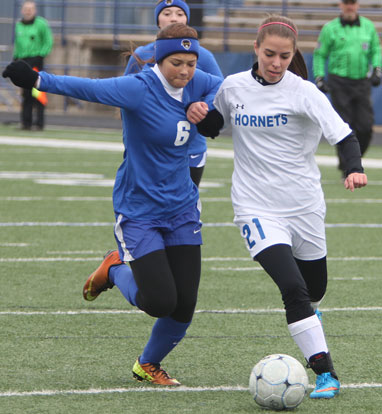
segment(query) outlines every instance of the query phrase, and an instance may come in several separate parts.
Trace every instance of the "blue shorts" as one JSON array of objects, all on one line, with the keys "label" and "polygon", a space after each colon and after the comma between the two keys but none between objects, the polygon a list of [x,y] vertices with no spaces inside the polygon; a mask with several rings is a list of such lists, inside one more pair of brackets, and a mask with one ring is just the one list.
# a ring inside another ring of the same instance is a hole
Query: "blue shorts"
[{"label": "blue shorts", "polygon": [[197,154],[190,154],[189,157],[189,167],[198,167],[196,168],[204,167],[206,163],[207,154],[206,150],[205,152]]},{"label": "blue shorts", "polygon": [[168,219],[158,219],[146,221],[142,221],[130,220],[121,214],[115,214],[116,219],[116,223],[114,227],[114,232],[117,243],[120,256],[122,261],[132,261],[146,255],[151,252],[164,249],[168,246],[187,245],[202,245],[200,213],[200,200],[196,205],[181,213]]}]

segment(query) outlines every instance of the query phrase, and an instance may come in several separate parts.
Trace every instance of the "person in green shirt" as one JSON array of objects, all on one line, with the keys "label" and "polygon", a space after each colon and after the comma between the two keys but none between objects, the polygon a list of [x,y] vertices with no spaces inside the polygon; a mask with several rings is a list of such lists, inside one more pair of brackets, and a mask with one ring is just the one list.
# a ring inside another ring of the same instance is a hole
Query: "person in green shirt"
[{"label": "person in green shirt", "polygon": [[[33,68],[38,71],[43,69],[44,58],[51,52],[53,44],[53,37],[48,22],[43,18],[37,15],[36,3],[33,1],[27,1],[23,3],[21,10],[22,19],[15,24],[15,37],[13,55],[14,60],[24,60]],[[32,121],[33,107],[36,106],[37,118],[36,123],[37,129],[42,130],[44,127],[44,104],[32,96],[32,91],[24,89],[22,95],[21,119],[22,129],[30,130],[32,127]]]},{"label": "person in green shirt", "polygon": [[[374,117],[371,99],[371,87],[381,85],[381,48],[378,34],[372,21],[358,14],[359,4],[357,0],[340,0],[341,15],[323,26],[318,39],[318,44],[313,55],[313,71],[317,87],[324,93],[330,93],[332,104],[344,121],[348,123],[355,133],[359,141],[362,155],[367,151],[372,138],[372,132]],[[339,153],[339,169],[343,171],[343,163]],[[328,73],[327,80],[325,79],[326,65]]]}]

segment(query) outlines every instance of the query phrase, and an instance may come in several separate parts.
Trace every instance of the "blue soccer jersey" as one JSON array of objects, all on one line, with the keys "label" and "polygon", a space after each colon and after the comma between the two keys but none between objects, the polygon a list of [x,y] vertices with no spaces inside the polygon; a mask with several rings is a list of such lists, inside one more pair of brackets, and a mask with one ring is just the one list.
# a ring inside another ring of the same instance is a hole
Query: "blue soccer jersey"
[{"label": "blue soccer jersey", "polygon": [[124,159],[117,173],[113,193],[113,202],[115,212],[133,220],[161,219],[171,217],[184,211],[198,200],[198,189],[190,178],[187,153],[190,142],[196,136],[196,127],[187,121],[185,108],[192,102],[203,100],[213,109],[213,99],[222,81],[220,78],[207,74],[197,69],[193,78],[183,90],[183,102],[179,102],[168,94],[156,74],[150,69],[134,75],[105,79],[92,79],[53,75],[40,71],[41,80],[39,90],[68,96],[87,101],[100,103],[121,108],[123,114],[124,144]]},{"label": "blue soccer jersey", "polygon": [[[203,47],[199,47],[199,55],[197,63],[197,68],[205,72],[219,77],[223,79],[223,75],[212,53]],[[198,133],[190,144],[188,154],[200,154],[207,151],[206,139]],[[138,57],[144,61],[150,60],[154,55],[154,48],[155,42],[139,47],[134,52]],[[129,59],[125,72],[125,75],[134,73],[138,73],[143,69],[141,67],[133,55]],[[145,68],[154,66],[154,63],[146,63]]]}]

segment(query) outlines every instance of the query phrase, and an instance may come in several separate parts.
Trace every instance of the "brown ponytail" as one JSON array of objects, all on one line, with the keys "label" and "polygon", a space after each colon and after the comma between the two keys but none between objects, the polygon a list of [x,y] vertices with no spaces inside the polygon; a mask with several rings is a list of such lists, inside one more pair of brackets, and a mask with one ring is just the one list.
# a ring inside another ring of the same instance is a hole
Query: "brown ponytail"
[{"label": "brown ponytail", "polygon": [[288,68],[288,70],[306,80],[308,79],[308,72],[306,64],[302,54],[299,49],[296,49],[295,53],[291,62]]}]

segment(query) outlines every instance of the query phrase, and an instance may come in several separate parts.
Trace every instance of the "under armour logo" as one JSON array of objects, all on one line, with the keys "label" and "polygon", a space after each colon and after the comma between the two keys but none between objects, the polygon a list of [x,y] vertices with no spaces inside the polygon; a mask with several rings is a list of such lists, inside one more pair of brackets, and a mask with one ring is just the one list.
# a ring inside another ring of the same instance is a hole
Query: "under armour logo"
[{"label": "under armour logo", "polygon": [[236,109],[240,108],[243,109],[244,109],[244,104],[240,105],[241,104],[236,104]]}]

